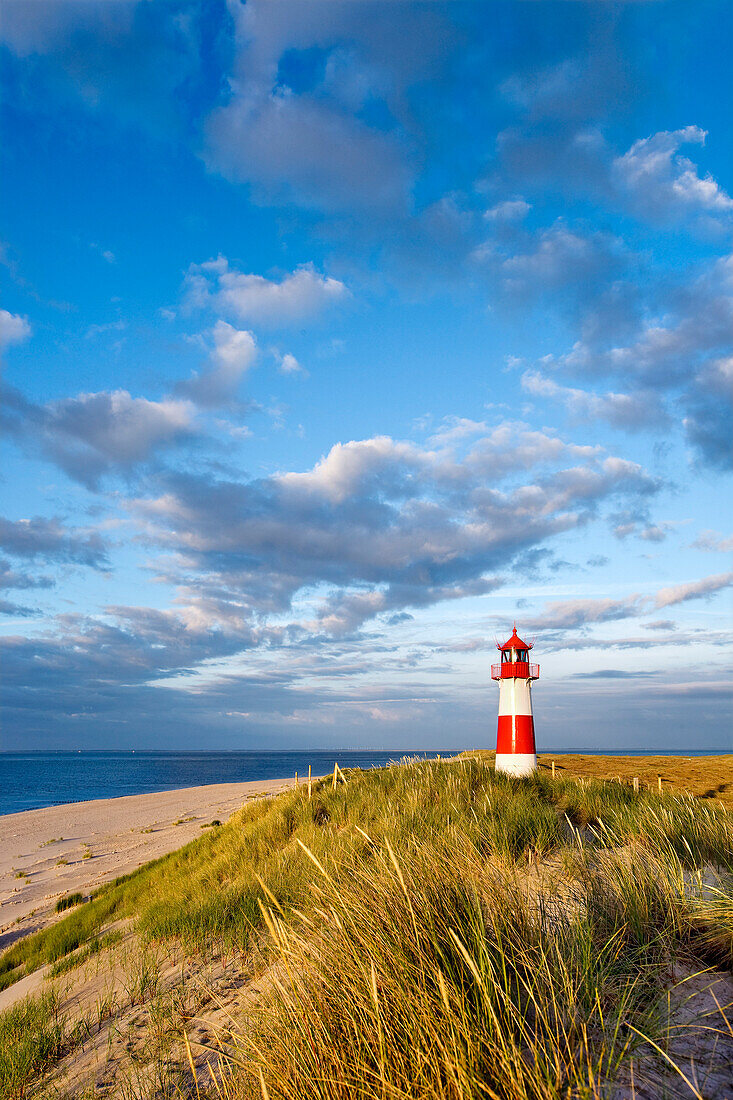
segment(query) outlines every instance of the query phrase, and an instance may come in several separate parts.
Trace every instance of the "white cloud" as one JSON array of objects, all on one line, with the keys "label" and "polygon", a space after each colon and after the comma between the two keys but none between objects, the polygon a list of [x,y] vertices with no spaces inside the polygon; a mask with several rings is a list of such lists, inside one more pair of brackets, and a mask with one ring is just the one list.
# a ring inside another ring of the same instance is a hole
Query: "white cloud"
[{"label": "white cloud", "polygon": [[289,353],[285,353],[280,357],[279,368],[280,372],[284,374],[298,374],[307,375],[308,372],[304,369],[293,354]]},{"label": "white cloud", "polygon": [[[228,101],[210,115],[205,127],[205,156],[208,166],[235,181],[249,183],[255,202],[292,203],[319,210],[356,212],[372,217],[406,210],[413,177],[410,154],[414,151],[414,123],[408,87],[426,75],[449,46],[452,33],[440,15],[407,5],[390,5],[387,33],[383,20],[370,20],[358,4],[335,5],[249,3],[229,5],[235,28],[236,47]],[[313,49],[321,51],[325,65],[306,88],[289,78],[287,61]],[[376,106],[389,125],[371,123],[364,106]]]},{"label": "white cloud", "polygon": [[[560,217],[551,224],[531,232],[505,218],[491,218],[492,236],[470,252],[470,256],[488,280],[494,296],[511,304],[535,304],[546,300],[554,310],[559,306],[563,313],[586,312],[589,299],[595,300],[628,271],[633,258],[621,239],[605,231],[572,228]],[[463,247],[468,246],[465,233],[462,239]]]},{"label": "white cloud", "polygon": [[189,303],[196,306],[209,306],[249,323],[269,326],[286,325],[314,319],[324,310],[348,299],[351,294],[342,282],[317,272],[312,264],[302,265],[279,281],[271,280],[259,275],[239,272],[230,268],[227,259],[220,256],[217,260],[191,265],[186,279]]},{"label": "white cloud", "polygon": [[485,219],[491,221],[505,222],[520,221],[525,217],[531,208],[531,204],[520,198],[521,199],[507,200],[500,202],[493,207],[487,210],[484,214]]},{"label": "white cloud", "polygon": [[397,442],[386,436],[382,436],[367,440],[336,444],[311,470],[303,473],[291,472],[280,475],[277,480],[286,490],[321,495],[334,503],[344,502],[349,497],[358,496],[375,489],[378,480],[385,492],[398,493],[398,482],[407,485],[414,473],[431,460],[429,455],[410,444]]},{"label": "white cloud", "polygon": [[[542,615],[526,622],[525,630],[572,630],[582,628],[590,624],[634,618],[647,614],[653,609],[658,609],[698,598],[710,596],[724,588],[733,585],[733,572],[709,577],[696,581],[660,589],[653,597],[634,593],[620,599],[602,598],[584,598],[552,602],[547,604]],[[646,630],[675,630],[675,624],[668,620],[658,620],[641,624]]]},{"label": "white cloud", "polygon": [[[706,363],[709,355],[729,353],[733,331],[733,254],[728,254],[706,265],[698,276],[668,295],[668,302],[662,314],[648,316],[633,325],[632,338],[625,344],[598,347],[595,341],[580,339],[566,355],[546,358],[549,363],[572,374],[590,376],[615,375],[633,379],[658,388],[670,388],[689,380],[694,371]],[[721,358],[699,379],[708,386],[727,394],[730,400],[733,377],[733,369],[725,358]]]},{"label": "white cloud", "polygon": [[607,599],[579,599],[551,602],[547,604],[543,615],[527,622],[525,629],[530,630],[541,629],[577,629],[592,623],[614,621],[639,615],[643,609],[643,598],[637,593],[619,600]]},{"label": "white cloud", "polygon": [[31,327],[27,319],[19,315],[15,315],[4,309],[0,309],[0,350],[5,347],[22,342],[31,335]]},{"label": "white cloud", "polygon": [[157,402],[140,397],[134,399],[126,389],[111,392],[87,393],[52,403],[47,407],[50,413],[50,422],[57,432],[71,439],[75,438],[111,459],[127,464],[141,461],[158,444],[169,440],[188,430],[191,425],[192,411],[189,403],[169,398]]},{"label": "white cloud", "polygon": [[606,421],[614,427],[629,430],[645,430],[668,423],[668,416],[658,395],[650,390],[643,390],[628,394],[609,392],[600,395],[580,389],[562,386],[537,371],[525,371],[521,378],[522,389],[534,397],[550,399],[562,403],[572,418],[580,422],[597,419]]},{"label": "white cloud", "polygon": [[[500,583],[496,573],[523,554],[543,546],[554,535],[578,529],[594,517],[605,502],[646,498],[657,486],[640,467],[625,460],[600,454],[597,448],[576,448],[541,432],[529,432],[521,425],[500,425],[477,440],[465,458],[459,459],[449,445],[433,450],[384,436],[338,444],[310,469],[240,482],[169,471],[163,475],[164,492],[153,498],[130,502],[147,540],[173,552],[170,581],[185,584],[197,573],[199,596],[230,600],[253,616],[287,612],[296,594],[326,588],[327,594],[316,616],[293,621],[287,628],[296,639],[351,631],[368,617],[485,593]],[[556,467],[572,457],[577,465]]]},{"label": "white cloud", "polygon": [[444,419],[438,431],[431,435],[429,441],[431,445],[436,446],[453,445],[463,440],[479,435],[486,435],[489,431],[487,424],[467,418],[451,416]]},{"label": "white cloud", "polygon": [[655,606],[660,608],[703,597],[711,596],[722,589],[733,585],[733,571],[729,573],[714,575],[698,580],[664,588],[659,590],[656,595]]},{"label": "white cloud", "polygon": [[402,148],[393,136],[373,130],[352,114],[322,100],[275,90],[271,93],[237,96],[210,117],[206,130],[209,165],[233,181],[253,183],[261,188],[255,193],[268,201],[296,201],[308,207],[336,210],[362,208],[366,210],[404,206],[410,182]]},{"label": "white cloud", "polygon": [[223,320],[219,320],[208,335],[214,341],[210,355],[211,367],[199,373],[194,373],[192,377],[179,385],[178,390],[201,407],[210,408],[226,404],[234,399],[243,378],[255,362],[257,355],[257,348],[254,336],[250,331],[237,329]]},{"label": "white cloud", "polygon": [[38,449],[59,466],[72,478],[91,488],[95,487],[103,474],[114,472],[128,472],[140,463],[150,460],[158,449],[177,444],[193,434],[195,409],[191,402],[170,397],[157,401],[134,397],[126,390],[86,393],[40,405],[29,402],[15,389],[4,387],[5,425],[8,432],[13,434],[29,449]]},{"label": "white cloud", "polygon": [[663,131],[635,142],[627,152],[613,161],[612,174],[620,189],[641,212],[655,220],[673,221],[681,216],[703,217],[709,226],[719,226],[733,214],[733,200],[710,175],[699,177],[696,164],[677,152],[681,146],[691,144],[704,145],[707,133],[698,126],[692,125],[676,131]]}]

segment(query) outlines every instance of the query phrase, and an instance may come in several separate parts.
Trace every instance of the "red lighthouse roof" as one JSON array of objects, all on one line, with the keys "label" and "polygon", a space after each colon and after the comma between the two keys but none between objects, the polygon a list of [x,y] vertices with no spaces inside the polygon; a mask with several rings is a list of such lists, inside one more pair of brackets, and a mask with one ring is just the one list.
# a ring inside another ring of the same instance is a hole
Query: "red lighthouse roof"
[{"label": "red lighthouse roof", "polygon": [[526,643],[517,635],[516,624],[514,624],[512,636],[502,645],[497,645],[497,648],[502,651],[514,649],[524,649],[528,650],[532,648],[533,643]]}]

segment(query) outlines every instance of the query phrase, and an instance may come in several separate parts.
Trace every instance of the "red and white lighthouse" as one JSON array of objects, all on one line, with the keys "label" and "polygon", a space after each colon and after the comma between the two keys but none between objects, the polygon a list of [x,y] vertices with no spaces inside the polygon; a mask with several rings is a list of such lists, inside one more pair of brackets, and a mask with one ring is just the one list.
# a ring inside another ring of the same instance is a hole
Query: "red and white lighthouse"
[{"label": "red and white lighthouse", "polygon": [[531,698],[531,682],[539,678],[539,665],[529,663],[529,650],[533,647],[518,638],[515,624],[511,637],[502,645],[496,645],[501,653],[501,662],[492,666],[492,679],[498,680],[500,687],[497,742],[495,770],[516,776],[527,776],[534,772],[537,766]]}]

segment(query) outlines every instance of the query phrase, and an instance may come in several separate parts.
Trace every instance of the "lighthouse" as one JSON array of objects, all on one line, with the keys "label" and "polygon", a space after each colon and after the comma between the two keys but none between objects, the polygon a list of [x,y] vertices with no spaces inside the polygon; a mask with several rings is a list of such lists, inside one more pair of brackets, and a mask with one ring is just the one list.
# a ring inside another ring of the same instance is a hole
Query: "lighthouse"
[{"label": "lighthouse", "polygon": [[511,637],[502,645],[496,645],[501,654],[501,662],[492,666],[492,679],[498,680],[500,686],[497,741],[495,771],[515,776],[526,776],[532,774],[537,766],[531,699],[531,682],[539,678],[539,665],[529,663],[529,650],[533,647],[518,637],[515,623]]}]

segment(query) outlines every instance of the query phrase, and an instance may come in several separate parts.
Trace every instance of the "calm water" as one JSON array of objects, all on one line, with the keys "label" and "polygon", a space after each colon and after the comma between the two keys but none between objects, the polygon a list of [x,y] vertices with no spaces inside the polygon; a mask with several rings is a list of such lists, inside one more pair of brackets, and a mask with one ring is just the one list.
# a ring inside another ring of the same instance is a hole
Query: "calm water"
[{"label": "calm water", "polygon": [[[152,752],[148,751],[102,752],[54,752],[0,753],[0,814],[66,803],[176,789],[209,784],[285,778],[295,774],[307,775],[308,764],[312,765],[314,776],[333,771],[334,761],[338,761],[341,767],[379,767],[406,754],[397,750],[336,752],[330,750],[299,752]],[[437,756],[437,751],[428,753],[409,753],[426,757]]]},{"label": "calm water", "polygon": [[[400,751],[326,751],[230,752],[54,752],[0,753],[0,814],[66,803],[219,783],[292,777],[297,770],[302,777],[311,763],[314,775],[325,774],[333,769],[335,759],[343,767],[379,767],[406,754]],[[606,755],[665,755],[658,750],[618,751],[603,750]],[[452,755],[459,749],[407,753],[429,758],[438,755]],[[577,749],[554,749],[559,753],[564,751],[598,753],[602,750]],[[709,749],[683,755],[708,755],[716,752]],[[672,755],[681,755],[677,749]]]}]

